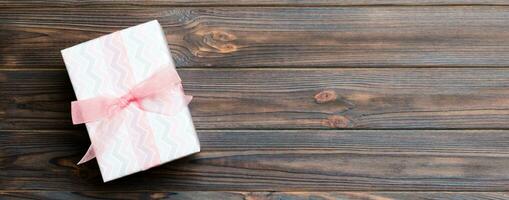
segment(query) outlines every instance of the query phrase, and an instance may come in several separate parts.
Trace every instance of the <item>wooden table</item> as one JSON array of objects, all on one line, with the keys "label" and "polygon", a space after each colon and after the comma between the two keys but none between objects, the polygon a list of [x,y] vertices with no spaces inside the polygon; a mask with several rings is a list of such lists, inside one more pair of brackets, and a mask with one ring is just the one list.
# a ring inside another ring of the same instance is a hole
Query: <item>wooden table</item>
[{"label": "wooden table", "polygon": [[[91,0],[87,1],[59,0],[55,1],[0,1],[0,195],[7,197],[52,198],[102,198],[245,199],[458,199],[509,198],[509,130],[509,1],[501,0],[336,0],[299,1],[295,0],[209,0],[201,1],[165,0],[153,1]],[[96,162],[75,166],[90,144],[85,127],[71,125],[69,102],[75,99],[60,53],[61,49],[152,19],[158,19],[163,26],[186,91],[196,97],[190,106],[202,147],[201,153],[108,183],[102,183]]]}]

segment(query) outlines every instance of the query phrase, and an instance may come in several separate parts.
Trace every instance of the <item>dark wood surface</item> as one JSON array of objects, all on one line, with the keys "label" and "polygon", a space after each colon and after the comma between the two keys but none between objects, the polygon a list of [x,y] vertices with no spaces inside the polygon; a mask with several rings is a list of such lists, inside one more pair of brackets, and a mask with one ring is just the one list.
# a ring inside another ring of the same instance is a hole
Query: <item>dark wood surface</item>
[{"label": "dark wood surface", "polygon": [[201,153],[143,172],[104,184],[102,182],[95,161],[81,166],[75,165],[87,147],[88,136],[84,130],[36,131],[12,130],[1,132],[5,156],[0,174],[5,179],[3,184],[6,190],[46,190],[120,192],[166,191],[171,189],[184,190],[282,191],[326,191],[330,190],[355,191],[373,190],[382,191],[502,191],[509,189],[509,142],[509,131],[505,130],[202,130],[198,131],[203,148]]},{"label": "dark wood surface", "polygon": [[296,199],[294,200],[317,199],[363,200],[370,199],[391,200],[403,200],[407,199],[418,200],[441,199],[455,199],[468,200],[491,199],[497,200],[509,198],[509,193],[483,192],[456,193],[414,192],[410,193],[400,192],[226,192],[196,191],[162,192],[146,192],[134,193],[130,192],[121,194],[117,193],[89,192],[42,192],[38,191],[28,194],[24,194],[16,192],[10,192],[4,193],[5,196],[14,199],[25,199],[29,198],[38,199],[50,198],[65,199],[71,199],[75,198],[84,199],[91,199],[104,198],[125,200],[126,199],[161,199],[184,200],[217,199],[246,200],[256,200],[260,199],[277,200]]},{"label": "dark wood surface", "polygon": [[[218,0],[198,1],[163,0],[155,1],[85,1],[60,0],[56,1],[0,1],[0,199],[97,199],[101,198],[122,199],[416,199],[509,199],[509,68],[509,2],[500,0],[434,0],[412,1],[395,0],[245,1]],[[196,97],[190,106],[202,147],[201,153],[108,183],[102,183],[96,162],[75,166],[90,143],[84,126],[71,126],[69,102],[75,99],[59,50],[104,34],[157,18],[163,26],[187,93]]]},{"label": "dark wood surface", "polygon": [[[190,106],[195,126],[199,129],[319,129],[342,128],[371,129],[458,129],[462,128],[477,129],[509,129],[509,70],[502,68],[428,68],[417,69],[399,68],[374,68],[294,69],[290,68],[280,69],[190,69],[179,69],[186,92],[195,97]],[[27,70],[0,70],[0,103],[4,111],[0,116],[4,119],[0,124],[7,129],[75,129],[70,120],[69,102],[75,99],[65,70]]]},{"label": "dark wood surface", "polygon": [[13,69],[53,68],[62,69],[63,65],[60,53],[62,49],[107,33],[152,19],[158,19],[164,27],[175,61],[179,67],[230,67],[234,68],[247,67],[313,67],[506,67],[509,60],[509,25],[506,20],[509,16],[509,6],[393,6],[299,7],[190,7],[121,5],[117,7],[103,5],[83,7],[62,5],[64,7],[38,7],[4,8],[0,13],[2,20],[2,46],[0,54],[8,54],[3,57],[3,67]]}]

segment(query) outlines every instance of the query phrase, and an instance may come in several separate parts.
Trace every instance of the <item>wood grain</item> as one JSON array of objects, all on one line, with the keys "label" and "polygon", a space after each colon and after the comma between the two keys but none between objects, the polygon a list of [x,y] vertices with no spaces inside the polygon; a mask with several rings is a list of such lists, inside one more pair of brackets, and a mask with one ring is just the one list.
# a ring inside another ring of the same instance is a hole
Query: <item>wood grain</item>
[{"label": "wood grain", "polygon": [[[509,2],[504,0],[321,0],[311,1],[289,0],[202,0],[159,0],[151,1],[99,0],[12,1],[0,0],[0,199],[249,199],[379,199],[509,199],[509,69]],[[152,19],[158,19],[163,26],[187,93],[195,96],[191,109],[202,147],[202,152],[167,164],[108,183],[102,184],[96,161],[79,166],[75,165],[90,144],[84,126],[71,126],[68,103],[75,98],[60,55],[61,49]]]},{"label": "wood grain", "polygon": [[[504,69],[457,68],[417,69],[401,68],[397,70],[387,69],[251,69],[238,70],[234,69],[180,69],[179,73],[183,80],[186,93],[195,96],[190,106],[195,125],[199,129],[317,129],[344,128],[367,129],[502,129],[509,128],[509,71]],[[0,72],[0,129],[73,129],[70,119],[69,102],[75,98],[66,73],[62,70],[42,70],[36,71],[17,70]]]},{"label": "wood grain", "polygon": [[140,7],[136,5],[118,6],[101,5],[93,7],[64,7],[8,8],[0,10],[1,33],[0,42],[0,66],[5,69],[36,68],[46,68],[63,69],[60,50],[116,30],[157,18],[164,27],[177,66],[184,67],[365,67],[509,67],[509,23],[505,22],[509,15],[509,6],[460,6],[446,7],[440,6],[362,7],[189,7],[155,6]]},{"label": "wood grain", "polygon": [[149,1],[141,0],[89,0],[85,1],[67,0],[39,1],[41,0],[4,0],[0,2],[0,7],[7,8],[23,8],[30,7],[34,8],[47,7],[84,7],[107,6],[123,6],[127,5],[140,7],[149,6],[210,6],[214,7],[225,6],[305,6],[309,7],[326,6],[403,6],[412,6],[441,5],[445,6],[466,5],[509,5],[509,2],[502,0],[413,0],[415,1],[407,0],[315,0],[311,1],[289,0],[258,0],[254,1],[250,0],[153,0]]},{"label": "wood grain", "polygon": [[0,144],[3,153],[0,158],[2,187],[4,191],[34,190],[63,191],[141,192],[145,191],[160,192],[175,190],[223,190],[227,188],[232,191],[325,191],[329,190],[356,191],[392,191],[502,191],[508,189],[509,176],[509,130],[388,130],[384,131],[366,130],[274,130],[270,131],[250,130],[200,130],[199,135],[203,149],[201,153],[102,185],[96,161],[80,166],[75,165],[88,146],[88,137],[84,130],[64,131],[47,131],[1,131]]},{"label": "wood grain", "polygon": [[334,199],[349,200],[404,200],[408,199],[417,200],[446,199],[463,200],[473,200],[488,199],[492,200],[505,199],[509,198],[509,194],[500,192],[462,192],[458,193],[442,192],[234,192],[186,191],[164,192],[140,192],[136,193],[132,192],[113,193],[103,192],[76,192],[54,191],[16,192],[0,192],[0,195],[14,199],[60,199],[64,200],[71,199],[105,199],[103,198],[124,200],[131,199],[161,199],[184,200],[200,200],[204,199],[213,200],[302,200],[308,199],[311,200],[317,199],[322,200]]}]

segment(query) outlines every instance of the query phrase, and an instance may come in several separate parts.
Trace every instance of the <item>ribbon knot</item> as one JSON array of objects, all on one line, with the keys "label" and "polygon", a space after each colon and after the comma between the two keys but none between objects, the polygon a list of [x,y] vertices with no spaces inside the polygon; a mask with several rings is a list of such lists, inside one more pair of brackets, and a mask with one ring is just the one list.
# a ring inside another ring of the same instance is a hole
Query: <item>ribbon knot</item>
[{"label": "ribbon knot", "polygon": [[[92,122],[110,118],[114,118],[115,114],[119,113],[129,105],[135,101],[136,107],[144,111],[152,112],[170,116],[176,114],[191,101],[192,96],[186,96],[183,91],[180,78],[173,67],[165,67],[150,77],[131,88],[127,94],[117,97],[100,96],[89,99],[74,101],[71,104],[71,111],[73,124],[78,124]],[[95,157],[95,154],[91,145],[88,151],[78,164],[83,163]]]},{"label": "ribbon knot", "polygon": [[130,92],[129,93],[123,96],[119,99],[119,105],[122,109],[123,108],[129,105],[130,103],[135,102],[137,101],[136,97]]}]

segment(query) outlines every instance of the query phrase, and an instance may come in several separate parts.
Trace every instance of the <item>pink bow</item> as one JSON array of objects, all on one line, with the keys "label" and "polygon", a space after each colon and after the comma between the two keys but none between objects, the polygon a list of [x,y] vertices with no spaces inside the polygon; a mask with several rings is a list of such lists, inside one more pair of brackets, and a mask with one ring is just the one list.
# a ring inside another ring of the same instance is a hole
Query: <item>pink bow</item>
[{"label": "pink bow", "polygon": [[[191,101],[192,96],[184,95],[180,79],[177,72],[172,67],[165,67],[147,79],[136,85],[124,95],[120,97],[114,97],[100,96],[90,99],[75,101],[71,102],[71,111],[73,124],[81,124],[111,118],[125,108],[132,104],[136,105],[139,109],[150,112],[158,113],[170,116],[176,113]],[[78,164],[86,162],[94,158],[95,154],[91,145],[85,155]],[[161,103],[165,105],[163,110]]]}]

